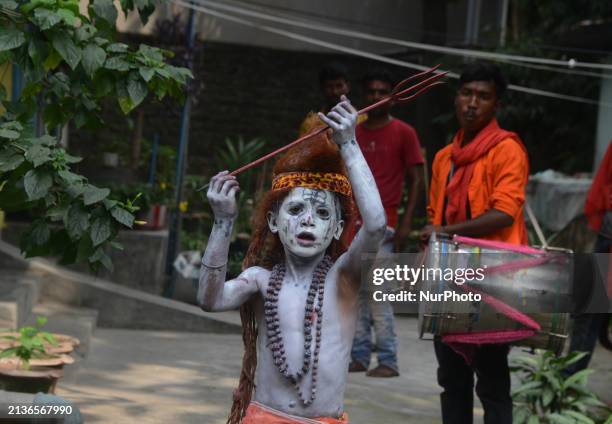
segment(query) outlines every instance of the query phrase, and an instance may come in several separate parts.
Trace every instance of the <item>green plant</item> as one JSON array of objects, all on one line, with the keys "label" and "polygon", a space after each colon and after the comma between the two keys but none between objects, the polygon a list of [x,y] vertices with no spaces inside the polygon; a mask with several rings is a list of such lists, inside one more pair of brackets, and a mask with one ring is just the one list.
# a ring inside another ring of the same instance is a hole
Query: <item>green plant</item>
[{"label": "green plant", "polygon": [[[564,371],[570,365],[580,360],[587,353],[575,352],[563,357],[557,357],[549,350],[536,357],[520,357],[513,360],[511,371],[517,374],[522,385],[512,391],[514,406],[514,418],[513,423],[518,424],[524,423],[531,424],[572,424],[581,423],[590,424],[603,423],[608,424],[612,423],[612,410],[603,403],[597,397],[587,386],[587,378],[594,370],[586,369],[569,376],[565,376]],[[601,417],[595,412],[596,408],[606,415]]]},{"label": "green plant", "polygon": [[3,338],[8,339],[14,342],[18,342],[16,346],[5,348],[0,354],[0,358],[16,357],[20,359],[24,369],[29,369],[29,361],[34,358],[44,356],[46,352],[45,346],[45,342],[57,347],[58,343],[51,333],[40,331],[40,329],[47,321],[46,317],[38,316],[34,326],[25,326],[18,329],[19,336],[3,336]]},{"label": "green plant", "polygon": [[[159,144],[157,150],[157,154],[155,174],[155,182],[159,184],[173,185],[175,180],[176,162],[176,157],[177,153],[175,147],[161,144]],[[148,175],[150,170],[152,151],[152,142],[143,138],[141,145],[141,154],[139,163],[139,167],[143,175]]]},{"label": "green plant", "polygon": [[[81,14],[78,0],[38,0],[19,2],[11,0],[0,0],[0,66],[11,63],[23,70],[24,87],[19,97],[8,102],[6,90],[0,85],[0,110],[6,111],[0,118],[0,204],[5,211],[31,211],[37,218],[22,238],[21,249],[27,256],[48,255],[59,256],[62,263],[86,261],[96,270],[100,265],[113,266],[106,248],[118,246],[113,241],[120,226],[133,227],[132,203],[109,199],[110,189],[96,187],[70,168],[81,159],[68,154],[53,134],[68,123],[95,128],[102,124],[99,113],[106,100],[113,99],[124,114],[128,114],[152,92],[159,100],[168,95],[181,98],[183,86],[191,76],[190,70],[169,65],[166,61],[174,53],[142,44],[135,48],[117,41],[116,22],[118,11],[113,0],[91,0],[87,6],[87,15]],[[143,23],[154,10],[154,0],[120,0],[117,4],[125,14],[136,9]]]}]

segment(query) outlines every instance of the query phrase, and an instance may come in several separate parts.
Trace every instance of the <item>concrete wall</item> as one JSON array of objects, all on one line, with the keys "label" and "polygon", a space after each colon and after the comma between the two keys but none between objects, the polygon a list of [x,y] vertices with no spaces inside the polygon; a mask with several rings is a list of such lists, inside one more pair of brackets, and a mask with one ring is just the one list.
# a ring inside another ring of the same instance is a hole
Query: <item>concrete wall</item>
[{"label": "concrete wall", "polygon": [[[163,292],[166,244],[168,236],[168,231],[137,231],[120,231],[116,241],[124,245],[124,250],[111,249],[109,253],[114,265],[114,271],[110,272],[103,267],[99,272],[96,277],[110,280],[127,287],[158,295]],[[27,223],[9,222],[2,232],[2,239],[18,247],[21,233],[25,230]],[[86,264],[71,265],[69,268],[85,273],[90,271]]]},{"label": "concrete wall", "polygon": [[195,306],[132,289],[109,281],[97,278],[60,267],[44,259],[23,260],[18,249],[0,240],[0,265],[3,270],[10,269],[27,271],[27,276],[39,285],[41,302],[52,301],[73,306],[91,308],[98,311],[97,326],[102,327],[158,330],[221,333],[239,333],[241,328],[239,313],[235,311],[208,313]]}]

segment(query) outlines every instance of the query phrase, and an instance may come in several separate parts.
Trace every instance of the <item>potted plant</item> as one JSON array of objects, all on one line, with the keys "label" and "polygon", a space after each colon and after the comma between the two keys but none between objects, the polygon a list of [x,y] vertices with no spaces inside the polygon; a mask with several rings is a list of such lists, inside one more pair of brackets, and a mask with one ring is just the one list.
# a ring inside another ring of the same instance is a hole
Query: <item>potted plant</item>
[{"label": "potted plant", "polygon": [[546,351],[535,358],[529,357],[520,357],[514,359],[511,370],[518,375],[521,385],[512,391],[514,408],[513,415],[513,423],[520,424],[572,424],[576,423],[605,424],[612,424],[612,409],[598,399],[594,393],[587,387],[587,378],[594,370],[586,369],[571,375],[567,376],[565,371],[569,365],[578,361],[587,354],[583,352],[575,352],[563,357],[557,357],[552,351]]},{"label": "potted plant", "polygon": [[62,366],[75,362],[69,354],[79,342],[75,339],[61,334],[57,336],[39,329],[48,321],[45,317],[38,317],[34,326],[23,326],[14,333],[3,333],[0,337],[4,341],[0,345],[0,389],[10,391],[33,393],[43,392],[48,393],[53,393],[58,379],[63,375]]}]

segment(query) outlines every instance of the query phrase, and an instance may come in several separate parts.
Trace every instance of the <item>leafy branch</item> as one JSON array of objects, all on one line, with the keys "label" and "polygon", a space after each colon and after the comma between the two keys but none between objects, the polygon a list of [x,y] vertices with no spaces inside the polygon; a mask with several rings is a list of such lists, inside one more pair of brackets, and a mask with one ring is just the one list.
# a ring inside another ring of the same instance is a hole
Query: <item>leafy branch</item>
[{"label": "leafy branch", "polygon": [[[110,198],[110,189],[96,187],[70,168],[81,159],[70,155],[50,133],[59,133],[58,129],[72,122],[76,126],[98,127],[102,122],[100,116],[101,106],[106,99],[115,99],[123,113],[127,114],[142,103],[150,93],[160,100],[167,95],[181,99],[184,86],[192,76],[190,70],[165,63],[174,53],[142,44],[135,48],[116,41],[115,22],[119,13],[112,0],[96,0],[89,3],[86,15],[80,13],[78,0],[37,0],[18,3],[12,0],[0,0],[0,65],[13,62],[23,71],[25,84],[19,99],[7,103],[5,90],[0,87],[0,106],[7,111],[0,119],[0,205],[7,211],[32,210],[38,217],[22,237],[21,248],[27,256],[58,255],[63,263],[87,260],[95,270],[100,265],[113,269],[106,247],[120,247],[113,241],[120,226],[131,228],[134,222],[133,212],[138,209],[133,200],[123,202]],[[144,23],[156,5],[150,0],[121,0],[120,5],[122,13],[136,9]],[[41,130],[33,131],[30,124],[37,119],[43,123]]]}]

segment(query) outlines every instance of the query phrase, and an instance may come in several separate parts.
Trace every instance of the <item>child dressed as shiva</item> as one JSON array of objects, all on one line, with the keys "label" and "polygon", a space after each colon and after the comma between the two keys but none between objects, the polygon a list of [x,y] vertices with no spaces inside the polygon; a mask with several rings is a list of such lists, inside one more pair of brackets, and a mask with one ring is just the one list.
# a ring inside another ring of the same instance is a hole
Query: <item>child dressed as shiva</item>
[{"label": "child dressed as shiva", "polygon": [[[362,253],[376,253],[385,233],[386,223],[385,213],[371,172],[355,139],[357,113],[345,96],[328,114],[318,116],[331,130],[290,149],[274,166],[272,188],[264,197],[254,218],[254,234],[243,264],[244,271],[234,280],[225,281],[231,231],[237,214],[235,195],[239,189],[236,179],[225,171],[212,178],[207,195],[214,214],[214,225],[203,258],[197,298],[200,306],[207,311],[222,311],[240,308],[244,334],[245,352],[239,386],[234,393],[234,403],[228,420],[229,424],[349,423],[343,403],[351,347],[357,319]],[[343,230],[352,225],[354,199],[364,223],[349,246],[344,243]]]}]

